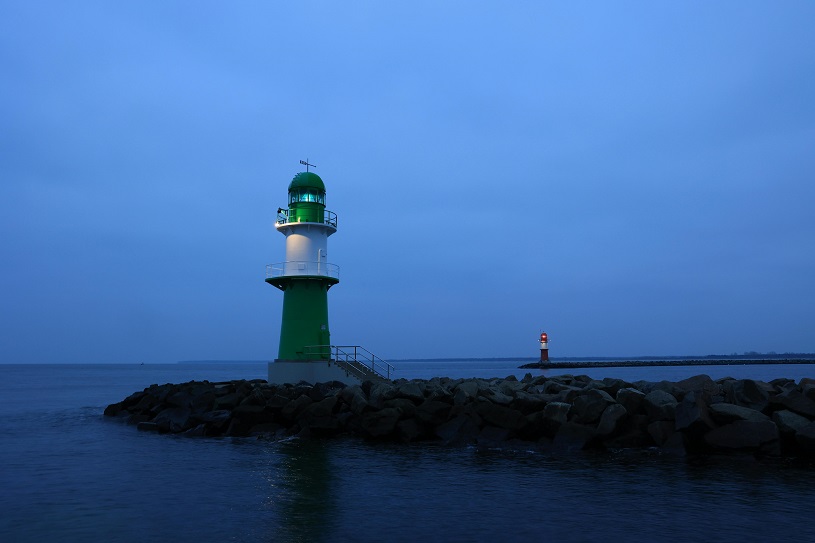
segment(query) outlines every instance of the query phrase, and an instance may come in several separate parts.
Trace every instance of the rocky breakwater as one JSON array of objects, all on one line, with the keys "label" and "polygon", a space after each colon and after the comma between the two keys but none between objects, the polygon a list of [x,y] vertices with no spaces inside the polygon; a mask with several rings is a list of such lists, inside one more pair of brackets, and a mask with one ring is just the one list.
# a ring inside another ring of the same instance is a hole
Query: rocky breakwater
[{"label": "rocky breakwater", "polygon": [[714,381],[704,374],[677,382],[628,382],[618,379],[594,380],[585,376],[532,377],[529,373],[522,379],[459,379],[403,380],[347,386],[338,382],[273,386],[263,381],[200,382],[154,385],[106,408],[105,416],[121,418],[143,430],[198,436],[268,436],[272,438],[353,435],[371,439],[409,442],[433,440],[452,445],[478,444],[488,446],[523,445],[558,451],[646,448],[676,454],[750,453],[759,456],[815,459],[815,379],[759,381],[725,378]]}]

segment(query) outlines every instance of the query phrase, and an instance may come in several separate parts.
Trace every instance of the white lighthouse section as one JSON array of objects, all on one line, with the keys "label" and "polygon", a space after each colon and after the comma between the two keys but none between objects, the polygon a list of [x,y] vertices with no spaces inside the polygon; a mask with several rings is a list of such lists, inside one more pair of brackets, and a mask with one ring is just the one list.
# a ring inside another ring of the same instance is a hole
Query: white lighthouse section
[{"label": "white lighthouse section", "polygon": [[336,227],[326,223],[301,223],[278,224],[277,229],[286,236],[286,261],[282,263],[271,265],[266,274],[270,277],[306,276],[324,276],[338,278],[339,270],[338,266],[327,262],[327,238],[336,231]]}]

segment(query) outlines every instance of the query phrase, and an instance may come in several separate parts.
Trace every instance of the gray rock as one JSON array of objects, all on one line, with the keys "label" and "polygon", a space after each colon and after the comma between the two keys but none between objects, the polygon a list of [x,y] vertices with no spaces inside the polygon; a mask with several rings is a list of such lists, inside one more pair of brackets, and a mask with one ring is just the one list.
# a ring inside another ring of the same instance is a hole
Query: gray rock
[{"label": "gray rock", "polygon": [[634,388],[621,388],[616,395],[616,401],[625,407],[629,415],[634,415],[638,413],[642,405],[642,401],[646,394]]},{"label": "gray rock", "polygon": [[424,394],[422,388],[415,382],[408,382],[397,387],[396,393],[398,398],[402,398],[410,400],[417,404],[424,401]]},{"label": "gray rock", "polygon": [[506,394],[495,388],[489,388],[484,390],[479,391],[479,396],[487,398],[491,402],[495,404],[503,406],[507,406],[511,404],[514,398],[511,396]]},{"label": "gray rock", "polygon": [[460,390],[464,398],[474,399],[478,395],[479,387],[477,381],[471,380],[465,380],[456,386],[454,392],[454,397]]},{"label": "gray rock", "polygon": [[399,410],[394,408],[384,408],[377,411],[369,411],[360,416],[359,422],[362,429],[371,437],[383,437],[387,436],[393,432],[399,419],[401,414]]},{"label": "gray rock", "polygon": [[732,423],[719,427],[707,433],[704,438],[706,443],[714,448],[731,450],[742,449],[758,449],[763,445],[779,439],[778,427],[770,420],[758,421],[738,420]]},{"label": "gray rock", "polygon": [[774,403],[779,403],[792,411],[811,419],[815,418],[815,402],[804,395],[801,391],[796,388],[787,388],[772,399]]},{"label": "gray rock", "polygon": [[240,418],[243,423],[249,426],[251,426],[265,422],[271,422],[271,414],[266,412],[264,405],[249,405],[241,404],[231,411],[233,418]]},{"label": "gray rock", "polygon": [[435,427],[447,421],[448,414],[450,413],[451,405],[446,403],[433,400],[426,400],[417,407],[415,416],[421,423]]},{"label": "gray rock", "polygon": [[368,403],[377,409],[381,409],[384,405],[384,401],[398,397],[398,388],[388,383],[380,382],[372,383],[368,397]]},{"label": "gray rock", "polygon": [[544,419],[559,425],[567,422],[569,413],[572,408],[571,404],[560,402],[550,402],[544,409]]},{"label": "gray rock", "polygon": [[675,426],[676,430],[684,431],[694,434],[701,434],[717,426],[710,415],[708,405],[704,398],[705,393],[692,391],[687,393],[681,402],[677,405],[675,413]]},{"label": "gray rock", "polygon": [[304,412],[314,416],[330,416],[336,409],[339,399],[337,396],[329,396],[318,402],[314,403],[305,408]]},{"label": "gray rock", "polygon": [[137,430],[142,431],[155,432],[159,432],[159,427],[157,423],[151,422],[139,422],[136,426]]},{"label": "gray rock", "polygon": [[431,381],[425,386],[424,393],[426,399],[448,403],[452,403],[454,397],[450,390],[443,386],[438,382]]},{"label": "gray rock", "polygon": [[396,424],[396,432],[402,442],[411,442],[416,441],[424,437],[424,429],[415,419],[409,418],[411,419],[401,420]]},{"label": "gray rock", "polygon": [[609,404],[601,415],[600,420],[596,429],[598,435],[605,437],[614,434],[617,430],[621,423],[627,415],[627,411],[625,407],[617,403]]},{"label": "gray rock", "polygon": [[451,445],[457,445],[473,443],[475,442],[480,432],[480,427],[472,418],[466,415],[460,415],[447,422],[442,424],[435,428],[434,434],[446,444]]},{"label": "gray rock", "polygon": [[750,408],[758,411],[762,411],[767,408],[769,402],[770,394],[773,390],[772,386],[766,383],[761,382],[748,379],[727,381],[723,386],[726,398],[729,403],[744,407]]},{"label": "gray rock", "polygon": [[812,423],[809,419],[788,410],[782,410],[773,412],[772,419],[782,434],[794,434],[804,427]]},{"label": "gray rock", "polygon": [[655,389],[647,394],[643,399],[642,405],[646,413],[651,421],[670,420],[675,420],[675,415],[676,407],[678,403],[676,399],[672,394],[660,389]]},{"label": "gray rock", "polygon": [[615,449],[620,448],[639,448],[652,446],[653,442],[647,430],[647,427],[649,423],[647,415],[639,414],[634,415],[628,414],[621,428],[618,429],[619,434],[607,439],[603,442],[606,447]]},{"label": "gray rock", "polygon": [[528,414],[539,411],[545,408],[547,402],[545,400],[541,395],[531,394],[524,391],[517,391],[514,399],[510,406],[526,414]]},{"label": "gray rock", "polygon": [[721,386],[718,384],[707,375],[701,374],[680,381],[676,383],[676,387],[681,389],[685,392],[700,392],[705,393],[711,396],[716,395],[721,393]]},{"label": "gray rock", "polygon": [[607,393],[598,389],[590,389],[579,394],[574,400],[572,414],[575,418],[575,422],[586,424],[596,423],[606,408],[610,405],[617,402]]},{"label": "gray rock", "polygon": [[521,430],[526,424],[526,417],[519,411],[483,400],[476,403],[476,411],[482,418],[485,422],[494,426],[511,430]]},{"label": "gray rock", "polygon": [[213,410],[231,409],[237,406],[242,400],[242,396],[237,393],[233,393],[218,397],[214,400]]},{"label": "gray rock", "polygon": [[758,421],[770,421],[769,417],[758,411],[737,405],[725,403],[712,404],[709,409],[713,420],[720,424],[728,424],[737,420]]},{"label": "gray rock", "polygon": [[815,422],[812,422],[796,431],[795,438],[798,444],[804,452],[809,455],[815,455]]},{"label": "gray rock", "polygon": [[309,396],[302,394],[301,395],[284,406],[280,413],[283,418],[288,421],[293,421],[305,408],[313,403]]},{"label": "gray rock", "polygon": [[163,410],[157,415],[153,422],[157,424],[160,431],[165,432],[178,433],[189,429],[193,426],[190,419],[191,411],[188,407],[173,407]]},{"label": "gray rock", "polygon": [[650,423],[647,427],[648,434],[650,435],[656,445],[662,447],[672,435],[676,432],[672,421],[666,420],[659,420]]},{"label": "gray rock", "polygon": [[802,382],[799,386],[804,396],[813,401],[815,401],[815,384],[807,382],[805,383],[803,378]]},{"label": "gray rock", "polygon": [[576,423],[568,422],[560,426],[552,442],[552,447],[556,450],[567,452],[587,449],[591,447],[597,436],[594,428]]},{"label": "gray rock", "polygon": [[628,383],[620,379],[610,378],[605,378],[601,380],[593,380],[586,385],[585,389],[597,389],[607,393],[612,397],[616,396],[619,390],[630,386]]},{"label": "gray rock", "polygon": [[399,409],[401,413],[401,418],[404,419],[415,417],[417,406],[410,400],[406,398],[398,398],[386,401],[384,407],[390,407]]}]

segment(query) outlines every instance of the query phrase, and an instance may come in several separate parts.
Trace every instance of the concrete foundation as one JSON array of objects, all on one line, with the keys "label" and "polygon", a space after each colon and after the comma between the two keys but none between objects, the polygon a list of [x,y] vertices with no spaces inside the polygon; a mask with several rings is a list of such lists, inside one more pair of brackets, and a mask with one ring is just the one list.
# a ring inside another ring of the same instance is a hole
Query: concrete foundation
[{"label": "concrete foundation", "polygon": [[325,360],[317,361],[295,361],[278,359],[268,364],[268,383],[273,384],[295,384],[303,380],[311,384],[322,382],[339,381],[351,385],[361,383],[358,379],[333,363]]}]

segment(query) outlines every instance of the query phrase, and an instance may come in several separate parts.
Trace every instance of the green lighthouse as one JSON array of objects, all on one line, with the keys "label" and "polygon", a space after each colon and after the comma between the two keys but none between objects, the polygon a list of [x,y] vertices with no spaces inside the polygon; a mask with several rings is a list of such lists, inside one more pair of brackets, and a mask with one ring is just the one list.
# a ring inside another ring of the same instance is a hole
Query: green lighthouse
[{"label": "green lighthouse", "polygon": [[327,238],[337,231],[337,215],[325,208],[326,189],[322,179],[313,172],[305,171],[295,175],[288,187],[288,208],[278,208],[275,228],[286,236],[286,260],[280,263],[267,265],[265,281],[283,291],[283,310],[278,357],[269,367],[269,382],[290,382],[322,380],[345,380],[346,373],[331,365],[331,345],[328,318],[327,294],[329,289],[339,282],[339,266],[327,262]]},{"label": "green lighthouse", "polygon": [[278,209],[276,228],[286,236],[286,262],[267,266],[267,282],[282,290],[284,294],[280,341],[277,361],[302,361],[328,358],[330,341],[328,321],[327,291],[339,281],[339,267],[327,262],[327,238],[337,230],[336,214],[325,209],[325,186],[320,177],[312,172],[302,172],[295,175],[288,188],[288,209]]},{"label": "green lighthouse", "polygon": [[326,188],[321,178],[308,170],[308,161],[300,161],[307,167],[307,171],[296,174],[288,186],[288,207],[277,209],[276,229],[286,236],[286,261],[267,266],[265,281],[283,291],[283,309],[278,357],[268,367],[268,382],[273,383],[324,382],[339,381],[351,384],[367,380],[389,380],[393,369],[391,365],[359,345],[341,346],[332,344],[329,332],[327,294],[329,289],[339,282],[339,267],[327,261],[327,238],[337,231],[337,215],[326,209]]}]

